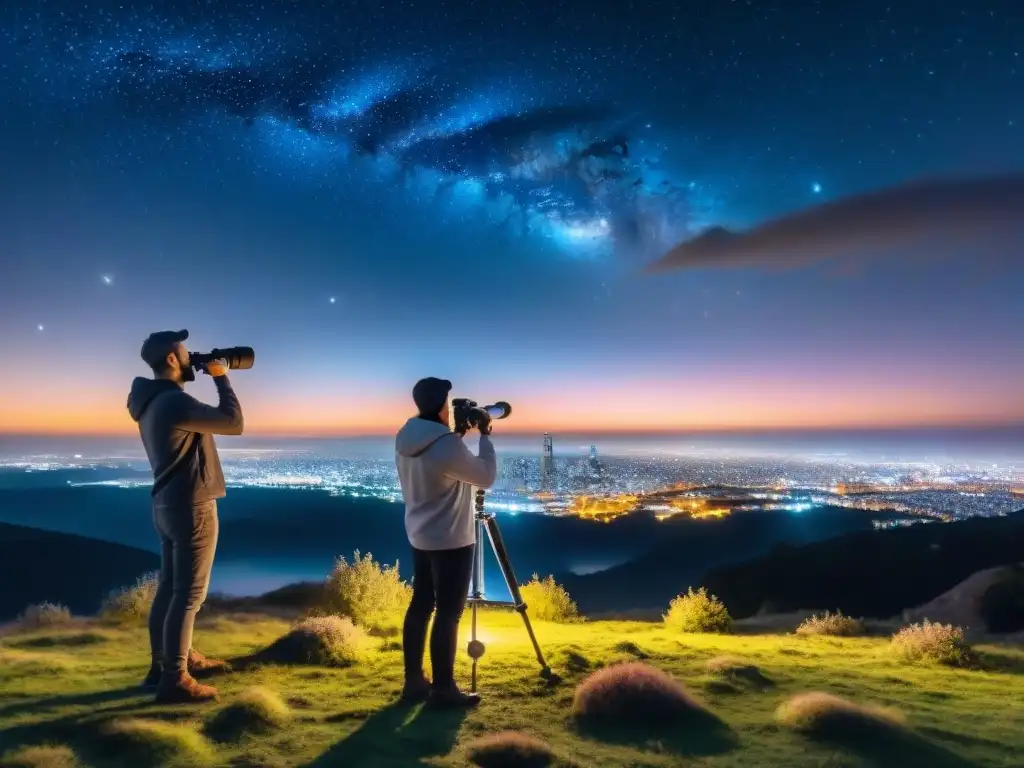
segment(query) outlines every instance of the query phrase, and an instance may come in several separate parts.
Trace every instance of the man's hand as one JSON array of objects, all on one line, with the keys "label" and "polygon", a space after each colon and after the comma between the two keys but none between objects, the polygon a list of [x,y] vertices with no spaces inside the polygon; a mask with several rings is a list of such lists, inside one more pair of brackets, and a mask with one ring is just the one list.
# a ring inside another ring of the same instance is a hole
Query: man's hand
[{"label": "man's hand", "polygon": [[227,375],[229,369],[228,364],[226,359],[217,359],[209,362],[203,365],[204,372],[212,377],[218,377]]},{"label": "man's hand", "polygon": [[489,418],[480,421],[478,427],[479,430],[482,435],[489,435],[491,432],[492,424],[492,420]]}]

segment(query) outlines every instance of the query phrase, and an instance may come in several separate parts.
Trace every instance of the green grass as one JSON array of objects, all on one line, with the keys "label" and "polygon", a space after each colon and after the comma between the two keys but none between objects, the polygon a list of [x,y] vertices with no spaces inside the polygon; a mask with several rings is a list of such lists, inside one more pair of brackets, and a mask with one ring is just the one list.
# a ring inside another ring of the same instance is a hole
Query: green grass
[{"label": "green grass", "polygon": [[[489,611],[480,617],[481,636],[488,646],[478,671],[482,705],[470,713],[441,713],[396,704],[402,677],[402,652],[392,639],[370,638],[371,648],[357,664],[344,668],[261,665],[212,680],[221,690],[221,702],[201,706],[159,707],[137,687],[148,667],[147,639],[143,627],[51,629],[0,635],[0,757],[0,765],[29,746],[68,747],[84,766],[147,765],[278,767],[471,765],[469,753],[482,737],[504,731],[522,732],[549,746],[559,764],[583,766],[871,766],[886,765],[1017,766],[1024,749],[1024,650],[1019,646],[980,646],[981,669],[968,670],[899,660],[886,637],[851,638],[762,635],[679,634],[654,623],[601,622],[564,625],[535,621],[538,639],[560,682],[543,681],[519,616]],[[575,688],[587,675],[609,664],[636,661],[655,666],[681,681],[718,722],[715,739],[681,724],[673,733],[585,731],[571,716]],[[900,738],[892,743],[829,729],[827,739],[813,729],[787,727],[777,713],[794,695],[819,691],[874,711],[893,711],[901,716]],[[208,655],[231,659],[250,656],[289,631],[292,622],[255,615],[201,619],[195,633],[197,647]],[[463,628],[457,672],[461,683],[469,685],[468,618]]]}]

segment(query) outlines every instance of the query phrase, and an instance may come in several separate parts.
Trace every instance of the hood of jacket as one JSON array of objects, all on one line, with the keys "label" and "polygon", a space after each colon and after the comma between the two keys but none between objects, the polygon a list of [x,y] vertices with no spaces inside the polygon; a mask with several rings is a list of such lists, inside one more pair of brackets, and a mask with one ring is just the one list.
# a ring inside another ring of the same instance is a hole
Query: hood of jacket
[{"label": "hood of jacket", "polygon": [[134,421],[138,422],[149,405],[156,396],[164,392],[179,388],[179,385],[172,381],[165,379],[153,379],[141,377],[136,377],[132,383],[128,397],[127,406],[129,413]]},{"label": "hood of jacket", "polygon": [[426,449],[432,444],[446,435],[453,434],[446,425],[417,417],[411,417],[399,431],[396,437],[396,452],[401,456],[410,457],[418,454]]}]

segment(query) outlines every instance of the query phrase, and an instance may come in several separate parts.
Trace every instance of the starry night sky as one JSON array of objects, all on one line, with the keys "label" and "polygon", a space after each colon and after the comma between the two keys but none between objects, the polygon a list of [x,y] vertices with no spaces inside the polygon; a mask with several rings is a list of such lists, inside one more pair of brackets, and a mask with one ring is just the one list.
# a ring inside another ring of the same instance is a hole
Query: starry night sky
[{"label": "starry night sky", "polygon": [[[257,349],[257,368],[233,376],[252,432],[390,431],[409,413],[411,384],[424,374],[451,378],[461,396],[512,401],[517,429],[665,429],[1022,421],[1022,261],[982,269],[971,252],[933,262],[900,254],[851,268],[825,264],[644,274],[643,266],[712,224],[739,228],[825,201],[923,177],[1024,170],[1024,4],[1011,0],[860,2],[817,1],[348,3],[195,1],[154,4],[13,0],[0,9],[0,252],[4,263],[0,289],[0,431],[132,431],[123,403],[132,376],[145,373],[138,348],[150,330],[187,327],[193,350],[244,343]],[[195,393],[212,398],[208,380]]]}]

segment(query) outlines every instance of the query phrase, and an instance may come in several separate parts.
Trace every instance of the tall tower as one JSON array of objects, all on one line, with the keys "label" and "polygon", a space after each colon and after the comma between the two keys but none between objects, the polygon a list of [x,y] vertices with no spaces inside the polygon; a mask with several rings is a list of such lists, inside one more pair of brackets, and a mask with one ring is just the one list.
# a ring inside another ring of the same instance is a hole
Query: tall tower
[{"label": "tall tower", "polygon": [[543,440],[543,447],[541,461],[541,490],[551,490],[555,479],[552,436],[548,433],[544,433]]}]

